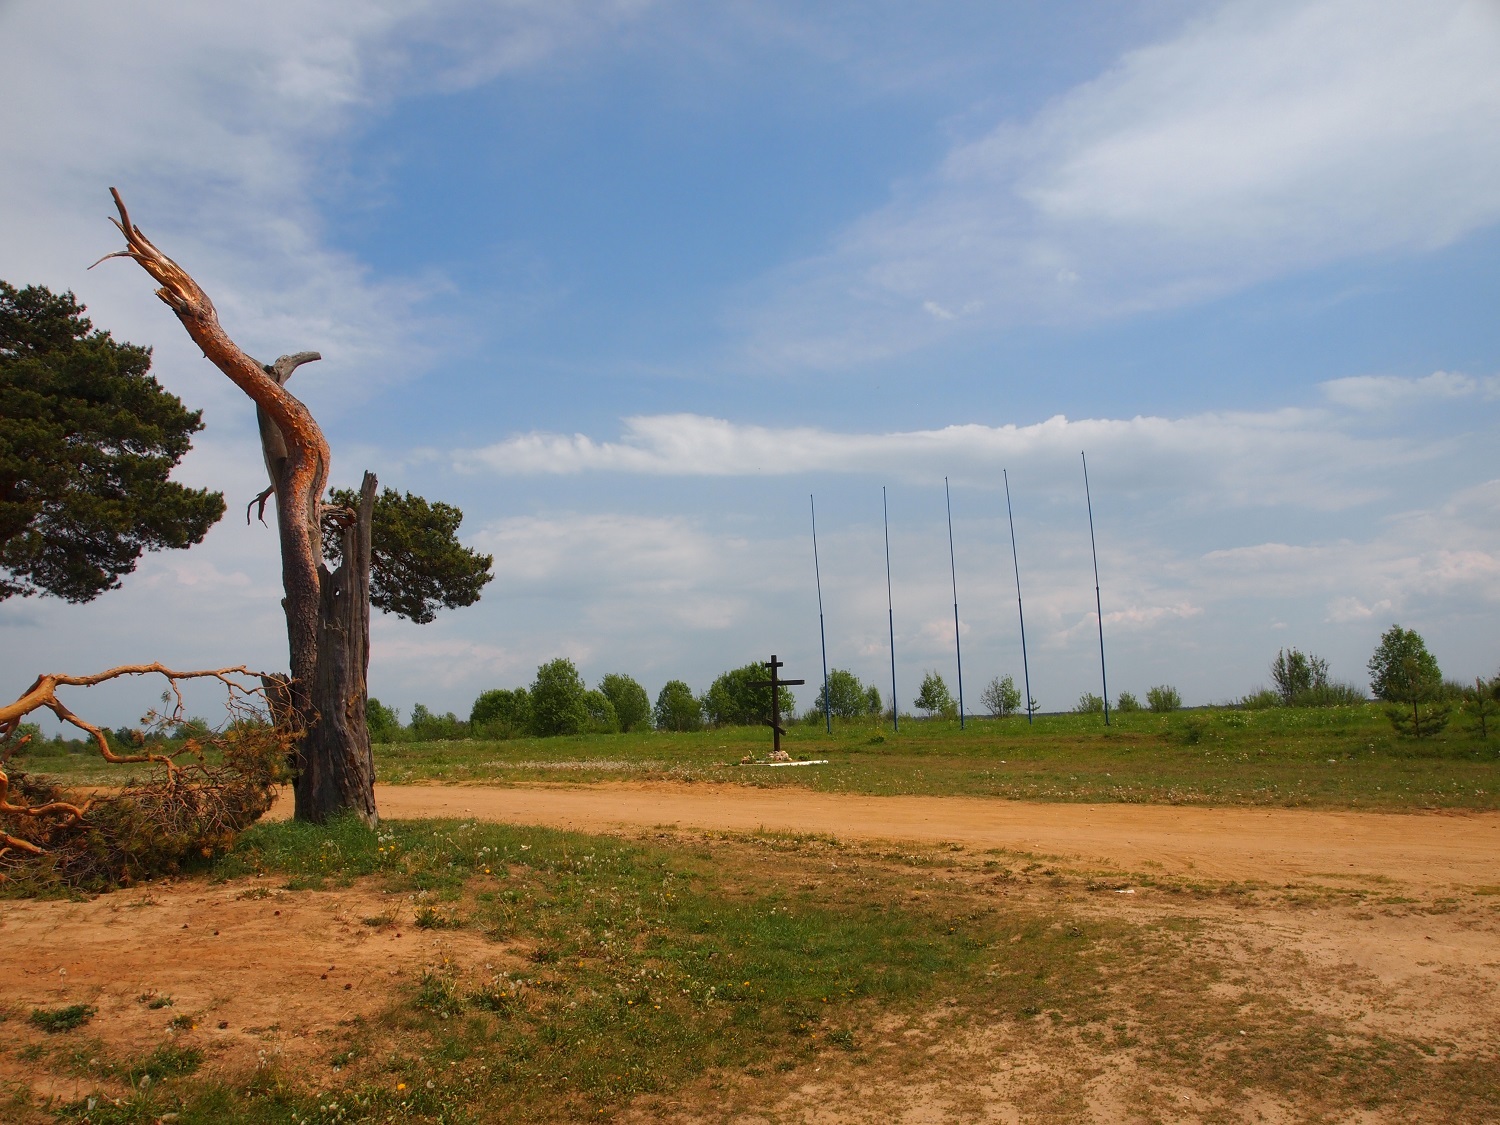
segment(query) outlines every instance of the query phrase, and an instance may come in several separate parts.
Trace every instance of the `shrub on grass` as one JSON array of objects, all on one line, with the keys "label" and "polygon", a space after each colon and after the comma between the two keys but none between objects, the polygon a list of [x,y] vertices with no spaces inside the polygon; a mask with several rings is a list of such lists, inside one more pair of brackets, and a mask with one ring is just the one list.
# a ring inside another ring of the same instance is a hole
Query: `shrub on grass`
[{"label": "shrub on grass", "polygon": [[1298,694],[1292,699],[1292,706],[1301,707],[1322,707],[1345,706],[1367,702],[1367,697],[1364,691],[1356,685],[1338,682],[1325,682]]},{"label": "shrub on grass", "polygon": [[869,693],[872,689],[863,684],[855,674],[847,670],[835,668],[828,674],[828,710],[833,717],[849,720],[860,718],[870,713]]},{"label": "shrub on grass", "polygon": [[1284,705],[1293,706],[1298,697],[1327,684],[1328,662],[1322,658],[1305,653],[1294,647],[1280,650],[1271,665],[1271,675],[1275,689]]},{"label": "shrub on grass", "polygon": [[1170,685],[1157,685],[1148,690],[1146,694],[1148,708],[1153,712],[1164,713],[1179,710],[1182,705],[1181,697],[1177,690]]},{"label": "shrub on grass", "polygon": [[1116,706],[1117,711],[1124,713],[1127,712],[1138,712],[1142,710],[1142,706],[1138,699],[1132,693],[1123,691],[1119,694]]},{"label": "shrub on grass", "polygon": [[1021,693],[1017,688],[1011,675],[991,679],[981,694],[981,702],[993,717],[1006,717],[1015,713],[1021,706]]},{"label": "shrub on grass", "polygon": [[925,712],[928,717],[935,715],[956,715],[956,706],[942,676],[934,670],[925,673],[918,696],[914,702],[916,707]]},{"label": "shrub on grass", "polygon": [[1089,714],[1102,713],[1104,709],[1104,700],[1100,695],[1090,692],[1081,693],[1078,701],[1072,709],[1074,714]]}]

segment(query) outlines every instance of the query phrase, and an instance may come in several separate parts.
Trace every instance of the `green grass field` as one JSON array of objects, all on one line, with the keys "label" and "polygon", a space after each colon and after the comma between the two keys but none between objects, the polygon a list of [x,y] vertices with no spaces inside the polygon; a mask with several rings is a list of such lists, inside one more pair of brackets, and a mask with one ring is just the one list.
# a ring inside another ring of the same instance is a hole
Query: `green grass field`
[{"label": "green grass field", "polygon": [[[518,784],[653,780],[803,787],[833,792],[985,796],[1044,801],[1169,803],[1395,809],[1399,808],[1500,808],[1500,733],[1483,740],[1457,719],[1439,736],[1418,741],[1396,735],[1379,704],[1313,709],[1201,709],[1170,714],[1117,713],[1107,729],[1098,715],[1057,715],[1001,720],[971,719],[963,731],[956,722],[904,720],[899,734],[872,724],[837,725],[830,736],[819,726],[793,725],[784,745],[796,757],[829,759],[828,766],[781,768],[738,764],[743,756],[766,757],[771,736],[765,727],[728,728],[683,734],[657,732],[499,741],[400,742],[375,746],[379,780],[395,784],[427,782]],[[86,753],[31,756],[23,767],[88,783],[106,783],[124,776]]]},{"label": "green grass field", "polygon": [[[525,969],[487,978],[432,965],[395,990],[389,1007],[329,1040],[318,1068],[338,1077],[333,1090],[310,1092],[306,1076],[266,1067],[247,1077],[214,1073],[190,1040],[171,1045],[175,1055],[114,1056],[81,1029],[18,1048],[31,1061],[99,1084],[99,1093],[50,1106],[53,1120],[118,1125],[174,1120],[183,1125],[279,1123],[557,1121],[608,1120],[624,1109],[659,1120],[678,1097],[731,1118],[736,1097],[752,1104],[784,1074],[828,1072],[887,1084],[921,1076],[934,1064],[926,1046],[991,1028],[1054,1059],[1128,1051],[1135,1062],[1121,1097],[1142,1120],[1170,1115],[1182,1087],[1231,1107],[1248,1092],[1296,1101],[1310,1120],[1344,1120],[1351,1110],[1422,1106],[1427,1120],[1483,1120],[1500,1105],[1500,1092],[1483,1052],[1462,1052],[1435,1033],[1376,1034],[1281,998],[1300,978],[1302,963],[1271,958],[1253,981],[1204,938],[1194,902],[1275,903],[1287,890],[1161,886],[1176,897],[1136,919],[1102,917],[1079,902],[1097,889],[1091,879],[1012,855],[931,849],[890,853],[819,837],[675,833],[635,840],[458,821],[388,822],[378,834],[351,820],[320,828],[282,822],[254,827],[210,875],[261,894],[336,890],[359,883],[392,893],[418,926],[467,929],[532,950]],[[1040,1078],[1023,1099],[1038,1120],[1080,1120],[1081,1088]],[[1323,888],[1324,909],[1365,904],[1368,892]],[[949,1073],[968,1074],[961,1059],[942,1056]],[[1239,1120],[1227,1111],[1203,1120]]]}]

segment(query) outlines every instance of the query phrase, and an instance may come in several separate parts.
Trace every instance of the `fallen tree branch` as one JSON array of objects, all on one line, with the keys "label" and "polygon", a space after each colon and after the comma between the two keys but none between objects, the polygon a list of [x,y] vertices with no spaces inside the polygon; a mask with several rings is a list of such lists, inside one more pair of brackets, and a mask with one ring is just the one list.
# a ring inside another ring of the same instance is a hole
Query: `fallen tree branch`
[{"label": "fallen tree branch", "polygon": [[[271,739],[284,748],[296,741],[284,717],[265,723],[273,708],[263,685],[267,677],[244,666],[177,671],[159,663],[122,665],[92,675],[41,674],[15,702],[0,706],[0,817],[24,818],[11,832],[0,827],[0,860],[13,850],[40,857],[48,850],[41,842],[14,833],[33,831],[23,826],[49,816],[58,816],[55,827],[81,823],[96,801],[72,802],[53,795],[44,800],[12,801],[12,779],[5,766],[32,741],[30,733],[16,737],[26,716],[43,709],[89,736],[103,759],[113,764],[160,763],[167,768],[167,778],[153,793],[159,796],[181,789],[176,776],[182,768],[173,760],[184,754],[194,754],[202,761],[203,740],[189,737],[177,750],[151,750],[143,732],[136,732],[136,739],[144,748],[141,752],[121,754],[114,751],[104,730],[79,716],[57,696],[59,687],[86,688],[125,677],[161,675],[169,686],[162,699],[173,704],[165,713],[152,712],[147,718],[161,731],[184,721],[183,681],[211,679],[225,686],[231,727],[264,726],[271,730]],[[234,731],[212,739],[222,744],[234,741]]]}]

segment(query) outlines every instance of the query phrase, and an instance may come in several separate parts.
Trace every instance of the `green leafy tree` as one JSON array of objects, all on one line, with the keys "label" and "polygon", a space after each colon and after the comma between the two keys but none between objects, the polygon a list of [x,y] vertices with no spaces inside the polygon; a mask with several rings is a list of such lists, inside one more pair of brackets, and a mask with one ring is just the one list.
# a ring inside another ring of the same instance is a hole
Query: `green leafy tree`
[{"label": "green leafy tree", "polygon": [[643,686],[629,675],[614,673],[603,676],[597,689],[612,703],[620,731],[630,731],[648,726],[651,720],[651,705],[649,697]]},{"label": "green leafy tree", "polygon": [[544,736],[580,734],[589,728],[590,718],[585,699],[586,687],[573,662],[566,658],[558,658],[538,667],[536,678],[528,692],[531,708],[531,722],[533,733]]},{"label": "green leafy tree", "polygon": [[915,704],[917,708],[930,715],[956,713],[956,706],[942,677],[937,671],[927,671],[924,676]]},{"label": "green leafy tree", "polygon": [[1396,624],[1383,634],[1367,666],[1371,679],[1371,688],[1377,698],[1396,705],[1386,711],[1398,731],[1419,738],[1435,734],[1447,724],[1450,708],[1441,700],[1443,677],[1435,658],[1429,653],[1421,635]]},{"label": "green leafy tree", "polygon": [[[710,724],[717,726],[758,724],[770,718],[769,688],[753,686],[757,681],[764,682],[769,680],[769,670],[759,663],[751,663],[740,668],[722,673],[711,685],[703,700],[703,709]],[[779,692],[780,714],[785,715],[795,713],[795,699],[789,689],[781,688]]]},{"label": "green leafy tree", "polygon": [[866,687],[866,713],[870,715],[880,715],[883,710],[883,703],[879,688],[874,685]]},{"label": "green leafy tree", "polygon": [[1021,706],[1021,694],[1016,686],[1012,675],[1007,675],[992,679],[981,694],[981,702],[993,717],[1006,717],[1014,714]]},{"label": "green leafy tree", "polygon": [[80,604],[118,586],[146,550],[179,549],[199,542],[225,510],[222,494],[173,483],[168,476],[191,447],[191,435],[202,429],[201,412],[188,410],[150,376],[151,350],[113,340],[108,331],[96,330],[70,292],[57,295],[38,285],[19,290],[0,280],[0,599],[42,593]]},{"label": "green leafy tree", "polygon": [[510,689],[493,689],[481,693],[471,708],[470,724],[476,733],[490,736],[513,737],[530,729],[531,723],[531,711],[530,698],[525,688]]},{"label": "green leafy tree", "polygon": [[619,733],[621,729],[617,713],[611,700],[599,690],[589,690],[584,693],[583,704],[588,716],[587,729],[589,733],[604,734]]},{"label": "green leafy tree", "polygon": [[401,728],[398,710],[384,705],[376,697],[369,697],[366,703],[366,724],[371,740],[377,742],[387,743],[395,740]]},{"label": "green leafy tree", "polygon": [[1123,691],[1119,693],[1116,709],[1120,712],[1138,712],[1142,710],[1142,706],[1139,700],[1131,692]]},{"label": "green leafy tree", "polygon": [[1147,705],[1152,712],[1161,713],[1173,712],[1181,708],[1182,704],[1180,695],[1175,687],[1168,685],[1157,685],[1146,692]]},{"label": "green leafy tree", "polygon": [[[483,587],[492,580],[493,557],[468,549],[457,541],[457,531],[464,515],[458,507],[387,488],[376,497],[371,522],[370,605],[421,624],[432,622],[440,608],[457,608],[477,603]],[[323,528],[323,548],[331,566],[338,564],[341,554],[340,529],[331,523]],[[337,507],[356,508],[360,497],[354,490],[331,489],[328,502]]]},{"label": "green leafy tree", "polygon": [[666,683],[659,693],[654,710],[654,722],[657,729],[667,731],[699,731],[704,726],[702,705],[685,682],[680,680],[671,680]]},{"label": "green leafy tree", "polygon": [[867,688],[853,672],[836,668],[829,671],[827,687],[829,713],[834,717],[849,720],[856,719],[870,713],[868,692],[872,689]]}]

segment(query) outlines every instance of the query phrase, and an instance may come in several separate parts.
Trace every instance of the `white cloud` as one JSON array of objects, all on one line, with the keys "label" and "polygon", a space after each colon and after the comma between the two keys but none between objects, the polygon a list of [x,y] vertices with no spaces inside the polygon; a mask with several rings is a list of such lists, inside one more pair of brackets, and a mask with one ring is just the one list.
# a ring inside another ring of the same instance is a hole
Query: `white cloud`
[{"label": "white cloud", "polygon": [[1320,385],[1325,396],[1332,403],[1356,410],[1375,411],[1410,404],[1418,404],[1469,397],[1481,394],[1490,398],[1500,393],[1500,377],[1476,378],[1462,374],[1438,371],[1424,377],[1408,378],[1393,376],[1354,376],[1327,381]]},{"label": "white cloud", "polygon": [[[984,137],[955,147],[930,178],[901,187],[893,203],[850,227],[825,256],[802,263],[767,281],[774,294],[750,316],[752,351],[768,364],[844,365],[915,347],[959,327],[1091,318],[1179,305],[1329,262],[1378,252],[1425,252],[1500,220],[1500,9],[1486,0],[1438,0],[1416,6],[1399,0],[1234,0],[1164,42],[1125,54],[1109,72],[1061,97],[1026,124],[1002,123]],[[942,313],[967,306],[978,315],[958,319]]]},{"label": "white cloud", "polygon": [[157,369],[170,371],[167,382],[209,406],[237,401],[237,392],[204,365],[151,295],[151,281],[128,262],[113,262],[85,276],[83,267],[120,244],[109,224],[108,186],[119,186],[138,224],[206,287],[235,340],[261,358],[310,347],[324,352],[324,364],[299,376],[302,392],[324,419],[373,385],[401,378],[425,361],[431,331],[420,306],[449,287],[440,275],[376,279],[360,261],[328,246],[319,209],[330,192],[358,196],[369,189],[342,182],[346,145],[358,125],[405,93],[470,86],[597,40],[645,7],[635,0],[589,4],[564,0],[428,0],[422,3],[274,0],[248,5],[149,0],[122,6],[94,0],[61,8],[47,4],[0,4],[0,101],[26,110],[8,114],[3,125],[5,159],[0,164],[0,213],[26,218],[0,229],[7,278],[74,289],[117,337],[158,341]]},{"label": "white cloud", "polygon": [[1390,436],[1351,436],[1329,412],[1284,409],[1260,413],[1226,412],[1171,419],[1156,417],[1070,420],[1060,415],[1031,425],[987,426],[973,423],[932,430],[879,433],[841,433],[809,427],[770,428],[690,414],[639,416],[626,419],[620,441],[597,441],[583,434],[528,433],[456,455],[455,465],[518,475],[605,472],[698,476],[779,475],[814,472],[890,474],[902,479],[992,478],[1001,467],[1025,463],[1054,470],[1076,462],[1080,449],[1110,464],[1118,485],[1126,489],[1167,487],[1237,505],[1289,503],[1330,509],[1366,501],[1380,494],[1366,479],[1371,468],[1419,460],[1432,452]]}]

